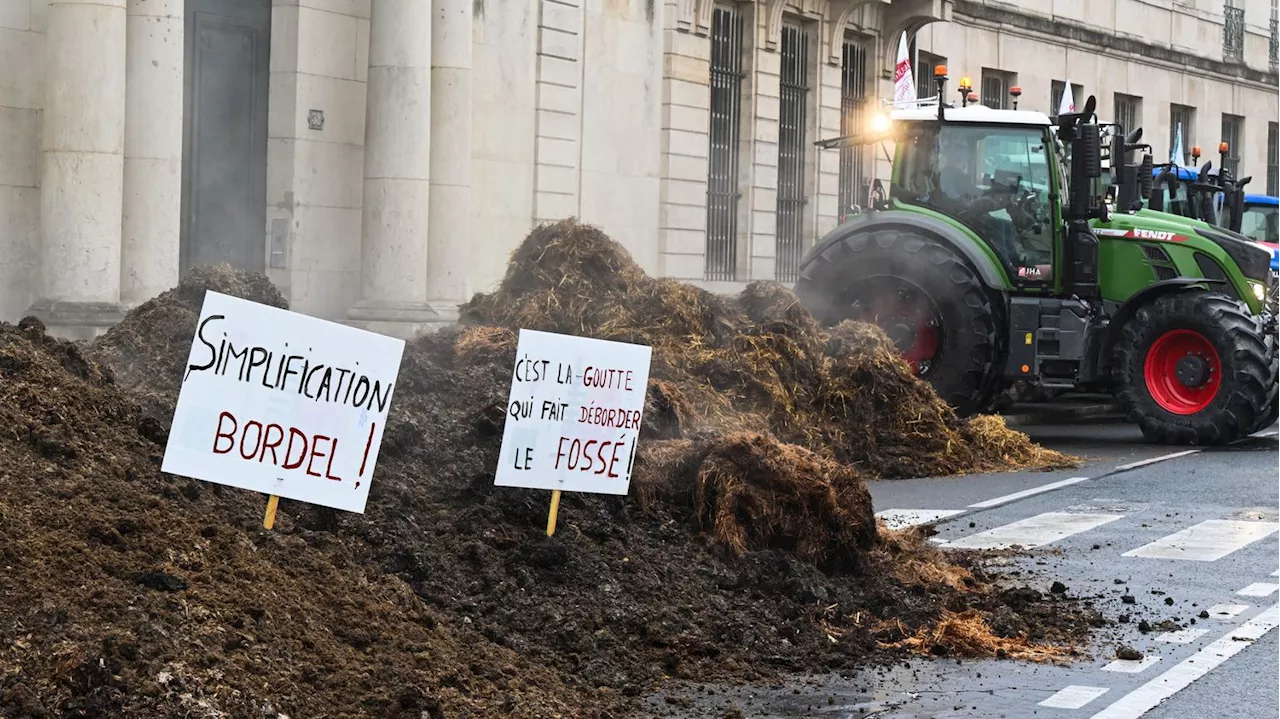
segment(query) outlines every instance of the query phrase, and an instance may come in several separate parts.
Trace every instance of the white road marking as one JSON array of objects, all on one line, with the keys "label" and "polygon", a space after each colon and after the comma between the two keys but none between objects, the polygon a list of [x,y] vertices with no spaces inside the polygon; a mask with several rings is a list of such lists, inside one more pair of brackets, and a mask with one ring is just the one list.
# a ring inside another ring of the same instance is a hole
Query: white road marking
[{"label": "white road marking", "polygon": [[1172,632],[1166,632],[1156,636],[1155,641],[1180,644],[1188,644],[1208,633],[1208,629],[1194,628],[1189,628]]},{"label": "white road marking", "polygon": [[1103,525],[1122,518],[1123,514],[1099,514],[1048,512],[945,543],[948,548],[977,549],[1002,549],[1017,546],[1031,548],[1047,544]]},{"label": "white road marking", "polygon": [[1041,493],[1087,481],[1090,477],[1075,477],[1013,493],[969,505],[969,508],[989,508]]},{"label": "white road marking", "polygon": [[1161,660],[1160,656],[1148,655],[1139,660],[1131,660],[1117,659],[1102,668],[1105,671],[1124,673],[1138,673],[1155,664]]},{"label": "white road marking", "polygon": [[1122,465],[1116,466],[1116,471],[1123,471],[1177,458],[1187,456],[1203,451],[1199,449],[1192,449],[1142,460]]},{"label": "white road marking", "polygon": [[875,516],[884,520],[889,529],[896,529],[934,522],[941,519],[963,513],[966,510],[958,509],[945,509],[941,510],[929,509],[890,509],[877,512]]},{"label": "white road marking", "polygon": [[1251,438],[1264,438],[1269,437],[1276,436],[1280,434],[1280,430],[1271,430],[1267,431],[1263,431],[1255,433],[1248,436]]},{"label": "white road marking", "polygon": [[1235,604],[1218,604],[1210,607],[1206,610],[1211,618],[1231,618],[1236,616],[1250,608],[1249,605]]},{"label": "white road marking", "polygon": [[1202,677],[1263,636],[1280,624],[1280,605],[1274,605],[1168,670],[1092,716],[1091,719],[1137,719],[1163,701]]},{"label": "white road marking", "polygon": [[1215,561],[1280,530],[1280,523],[1234,520],[1208,520],[1183,530],[1169,535],[1141,547],[1126,552],[1121,556],[1198,561]]},{"label": "white road marking", "polygon": [[1240,596],[1257,597],[1266,597],[1280,590],[1280,584],[1260,582],[1251,584],[1235,593]]},{"label": "white road marking", "polygon": [[1270,574],[1270,576],[1280,576],[1280,569],[1277,569]]},{"label": "white road marking", "polygon": [[1051,708],[1072,709],[1078,709],[1106,693],[1110,689],[1103,687],[1097,687],[1077,685],[1068,685],[1040,703],[1039,706]]}]

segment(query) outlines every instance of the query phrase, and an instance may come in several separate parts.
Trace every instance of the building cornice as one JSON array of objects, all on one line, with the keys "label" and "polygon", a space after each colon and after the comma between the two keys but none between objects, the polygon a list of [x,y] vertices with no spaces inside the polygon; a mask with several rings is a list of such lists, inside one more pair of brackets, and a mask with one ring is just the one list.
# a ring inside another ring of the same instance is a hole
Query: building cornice
[{"label": "building cornice", "polygon": [[1162,64],[1168,64],[1221,80],[1234,80],[1259,85],[1275,93],[1280,82],[1280,74],[1258,70],[1244,65],[1228,63],[1130,37],[1120,36],[1067,20],[1027,14],[1007,6],[996,7],[971,0],[954,0],[954,20],[960,22],[971,20],[986,25],[996,25],[1059,39],[1073,46],[1091,47],[1107,54],[1129,59],[1140,58]]}]

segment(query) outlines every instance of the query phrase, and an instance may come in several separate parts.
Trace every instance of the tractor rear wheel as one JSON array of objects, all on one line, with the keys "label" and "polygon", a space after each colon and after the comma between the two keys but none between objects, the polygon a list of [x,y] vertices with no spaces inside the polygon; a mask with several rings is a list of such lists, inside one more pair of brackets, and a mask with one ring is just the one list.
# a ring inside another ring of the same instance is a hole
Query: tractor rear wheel
[{"label": "tractor rear wheel", "polygon": [[796,294],[822,324],[831,325],[850,318],[879,325],[889,335],[917,375],[931,383],[937,393],[962,416],[980,411],[989,403],[999,376],[1000,341],[998,307],[975,271],[960,254],[940,240],[908,230],[886,229],[855,233],[829,247],[805,264],[795,286]]},{"label": "tractor rear wheel", "polygon": [[1253,432],[1269,411],[1277,388],[1269,347],[1258,322],[1241,302],[1219,293],[1198,290],[1166,294],[1137,309],[1123,328],[1117,348],[1116,370],[1121,386],[1121,399],[1128,405],[1129,420],[1138,423],[1148,441],[1169,444],[1215,445],[1229,442]]}]

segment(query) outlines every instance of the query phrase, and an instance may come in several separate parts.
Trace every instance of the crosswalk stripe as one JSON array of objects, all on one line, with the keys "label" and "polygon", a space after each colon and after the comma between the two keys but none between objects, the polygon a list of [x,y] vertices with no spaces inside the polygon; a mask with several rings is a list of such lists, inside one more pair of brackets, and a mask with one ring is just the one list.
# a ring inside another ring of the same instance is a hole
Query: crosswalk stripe
[{"label": "crosswalk stripe", "polygon": [[979,509],[992,507],[1056,489],[1072,485],[1089,480],[1089,477],[1074,477],[1067,479],[1039,486],[968,505],[971,508]]},{"label": "crosswalk stripe", "polygon": [[1124,673],[1139,673],[1161,660],[1161,656],[1147,655],[1143,659],[1137,660],[1132,660],[1118,659],[1114,660],[1102,668],[1105,671]]},{"label": "crosswalk stripe", "polygon": [[1156,636],[1154,640],[1162,642],[1181,644],[1188,644],[1208,633],[1208,629],[1196,628],[1188,628],[1182,630],[1171,632],[1166,632]]},{"label": "crosswalk stripe", "polygon": [[1211,618],[1232,618],[1249,609],[1249,605],[1237,604],[1224,604],[1213,605],[1206,610]]},{"label": "crosswalk stripe", "polygon": [[890,509],[875,513],[876,517],[882,519],[888,528],[895,529],[930,523],[955,515],[964,513],[965,510],[957,509]]},{"label": "crosswalk stripe", "polygon": [[1163,701],[1202,677],[1263,636],[1280,624],[1280,605],[1275,605],[1201,649],[1191,656],[1093,715],[1090,719],[1137,719]]},{"label": "crosswalk stripe", "polygon": [[1123,514],[1102,514],[1047,512],[958,539],[944,544],[947,548],[972,549],[1002,549],[1017,546],[1031,548],[1047,544],[1103,525],[1121,518]]},{"label": "crosswalk stripe", "polygon": [[1260,582],[1253,583],[1237,591],[1236,594],[1240,596],[1257,597],[1266,597],[1280,590],[1280,585],[1273,583]]},{"label": "crosswalk stripe", "polygon": [[1192,449],[1168,454],[1116,466],[1116,471],[1125,471],[1165,461],[1195,454],[1202,451],[1199,449]]},{"label": "crosswalk stripe", "polygon": [[1208,520],[1161,538],[1136,549],[1125,552],[1122,556],[1133,557],[1198,561],[1215,561],[1276,532],[1280,527],[1276,522],[1233,520]]},{"label": "crosswalk stripe", "polygon": [[1043,701],[1039,702],[1039,706],[1050,708],[1073,709],[1081,708],[1110,690],[1105,687],[1099,687],[1076,685],[1068,685]]}]

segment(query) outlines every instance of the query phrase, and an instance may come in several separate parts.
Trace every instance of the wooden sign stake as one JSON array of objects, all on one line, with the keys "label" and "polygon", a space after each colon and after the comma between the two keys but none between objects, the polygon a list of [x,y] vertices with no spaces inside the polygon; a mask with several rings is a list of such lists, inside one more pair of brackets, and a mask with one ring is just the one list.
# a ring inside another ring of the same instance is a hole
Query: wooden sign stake
[{"label": "wooden sign stake", "polygon": [[268,530],[272,529],[275,521],[279,500],[279,496],[275,495],[270,495],[267,505],[263,521],[263,527]]},{"label": "wooden sign stake", "polygon": [[546,533],[548,537],[553,536],[556,526],[558,511],[561,495],[561,490],[556,489],[552,494]]}]

